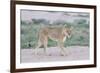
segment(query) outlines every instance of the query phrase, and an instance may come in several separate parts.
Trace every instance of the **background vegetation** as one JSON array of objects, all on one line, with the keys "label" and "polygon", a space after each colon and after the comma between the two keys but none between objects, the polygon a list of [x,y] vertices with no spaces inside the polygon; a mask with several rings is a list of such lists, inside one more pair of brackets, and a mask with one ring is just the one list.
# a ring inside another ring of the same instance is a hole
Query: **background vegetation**
[{"label": "background vegetation", "polygon": [[[73,28],[72,34],[71,38],[67,39],[65,42],[65,46],[75,46],[73,45],[86,46],[84,45],[89,46],[89,22],[86,21],[88,20],[82,19],[78,19],[71,23],[72,22],[68,23],[70,22],[60,21],[59,20],[54,22],[51,24],[48,23],[50,22],[44,19],[32,19],[32,21],[30,22],[21,20],[21,48],[35,48],[36,44],[37,46],[38,37],[38,33],[40,29],[40,28],[46,26],[44,27],[49,26],[63,26],[65,24],[68,26],[72,26]],[[48,46],[55,46],[57,45],[56,42],[49,39],[48,44]]]}]

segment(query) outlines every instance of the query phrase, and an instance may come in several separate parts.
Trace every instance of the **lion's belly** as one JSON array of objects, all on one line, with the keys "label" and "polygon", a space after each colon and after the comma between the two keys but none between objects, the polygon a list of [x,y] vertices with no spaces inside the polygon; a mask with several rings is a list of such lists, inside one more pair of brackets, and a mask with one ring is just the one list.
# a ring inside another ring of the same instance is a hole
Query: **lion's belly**
[{"label": "lion's belly", "polygon": [[54,40],[52,41],[57,41],[62,40],[63,43],[66,39],[66,36],[65,36],[61,35],[63,36],[59,35],[61,36],[57,35],[59,36],[55,35],[57,36],[51,35],[49,35],[49,39]]},{"label": "lion's belly", "polygon": [[50,39],[54,41],[58,41],[59,38],[57,38],[49,36],[49,40]]}]

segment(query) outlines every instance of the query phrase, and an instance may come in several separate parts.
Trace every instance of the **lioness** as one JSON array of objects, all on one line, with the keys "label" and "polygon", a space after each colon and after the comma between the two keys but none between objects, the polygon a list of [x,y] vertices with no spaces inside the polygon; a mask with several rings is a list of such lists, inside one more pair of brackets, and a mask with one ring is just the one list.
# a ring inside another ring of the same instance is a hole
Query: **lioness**
[{"label": "lioness", "polygon": [[61,55],[66,55],[64,48],[64,41],[67,40],[65,39],[70,37],[72,28],[64,27],[44,27],[40,29],[38,36],[38,44],[36,48],[36,49],[43,45],[44,47],[44,52],[47,53],[46,50],[48,42],[48,39],[50,39],[57,42],[59,48],[60,46],[61,50]]}]

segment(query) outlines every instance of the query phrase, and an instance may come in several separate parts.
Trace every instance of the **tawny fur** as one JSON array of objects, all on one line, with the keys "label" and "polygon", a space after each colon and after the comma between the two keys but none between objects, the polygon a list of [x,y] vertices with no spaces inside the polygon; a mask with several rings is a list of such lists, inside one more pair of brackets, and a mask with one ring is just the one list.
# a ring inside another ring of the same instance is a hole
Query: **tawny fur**
[{"label": "tawny fur", "polygon": [[46,54],[46,50],[48,43],[48,39],[50,39],[57,42],[58,43],[58,47],[62,48],[61,49],[61,54],[64,55],[66,54],[64,48],[64,40],[65,42],[66,38],[69,38],[71,34],[71,28],[59,27],[43,27],[45,28],[41,28],[38,35],[38,44],[36,48],[36,49],[43,45],[44,47],[44,51]]}]

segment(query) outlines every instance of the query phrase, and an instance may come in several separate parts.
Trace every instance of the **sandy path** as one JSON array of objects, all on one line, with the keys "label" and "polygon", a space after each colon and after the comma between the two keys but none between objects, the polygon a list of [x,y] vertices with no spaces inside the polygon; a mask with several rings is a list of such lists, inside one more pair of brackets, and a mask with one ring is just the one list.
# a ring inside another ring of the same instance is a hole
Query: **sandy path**
[{"label": "sandy path", "polygon": [[[70,46],[72,47],[67,47],[66,49],[67,55],[66,56],[62,56],[60,52],[60,49],[56,47],[51,47],[47,49],[47,53],[49,54],[45,55],[45,53],[44,55],[43,48],[40,48],[36,50],[32,49],[22,49],[21,52],[21,61],[22,63],[29,62],[29,63],[32,62],[38,62],[53,61],[61,61],[76,60],[84,60],[89,59],[89,47],[87,46]],[[38,53],[36,56],[34,53],[34,51],[37,51]]]}]

